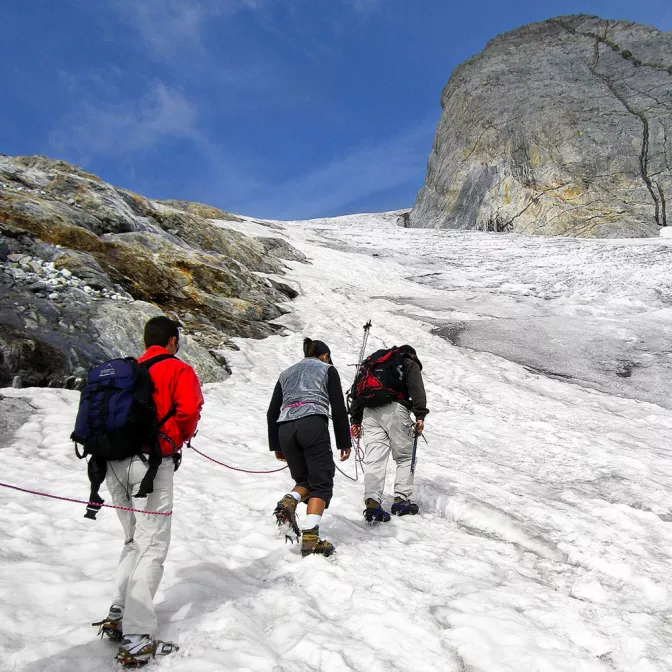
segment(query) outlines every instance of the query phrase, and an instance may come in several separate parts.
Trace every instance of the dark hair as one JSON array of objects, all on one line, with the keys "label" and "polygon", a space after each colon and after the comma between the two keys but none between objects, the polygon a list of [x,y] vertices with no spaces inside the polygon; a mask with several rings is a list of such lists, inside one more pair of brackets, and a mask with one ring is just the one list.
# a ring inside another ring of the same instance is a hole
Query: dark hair
[{"label": "dark hair", "polygon": [[318,358],[322,355],[326,354],[328,357],[327,361],[329,364],[333,364],[331,359],[329,347],[322,341],[316,340],[314,341],[309,338],[304,338],[303,346],[304,356],[307,357],[313,357]]},{"label": "dark hair", "polygon": [[316,350],[315,344],[312,339],[305,337],[303,343],[303,351],[305,357],[317,357],[315,350]]},{"label": "dark hair", "polygon": [[146,347],[157,346],[166,347],[171,338],[175,337],[179,340],[179,327],[176,322],[165,316],[152,317],[145,325],[144,332],[144,342]]}]

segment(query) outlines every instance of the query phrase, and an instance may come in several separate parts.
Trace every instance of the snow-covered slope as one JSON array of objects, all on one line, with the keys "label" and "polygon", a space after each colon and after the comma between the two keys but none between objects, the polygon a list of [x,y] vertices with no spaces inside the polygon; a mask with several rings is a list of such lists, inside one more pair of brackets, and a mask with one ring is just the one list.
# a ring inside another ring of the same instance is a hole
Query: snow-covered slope
[{"label": "snow-covered slope", "polygon": [[[429,404],[425,444],[420,443],[416,494],[422,513],[368,529],[362,520],[362,485],[337,474],[335,498],[323,522],[323,534],[338,547],[334,558],[306,558],[276,536],[271,513],[278,498],[292,486],[288,474],[251,475],[222,468],[188,450],[177,477],[172,547],[157,600],[162,636],[180,642],[181,652],[151,664],[160,669],[200,672],[227,670],[265,672],[412,671],[660,671],[672,669],[672,516],[669,509],[672,486],[672,411],[642,400],[638,386],[623,390],[589,376],[584,385],[544,375],[499,356],[456,347],[432,330],[477,319],[520,321],[520,330],[508,329],[509,344],[539,342],[535,319],[555,318],[554,336],[572,361],[568,333],[590,336],[597,320],[646,319],[650,335],[666,326],[665,287],[669,288],[669,251],[664,240],[638,246],[398,229],[386,215],[364,215],[282,225],[289,240],[312,260],[312,265],[293,264],[287,280],[302,290],[290,313],[281,318],[287,333],[260,341],[237,340],[241,350],[230,355],[234,375],[225,382],[206,386],[206,406],[195,446],[213,457],[245,469],[276,469],[266,445],[265,412],[278,372],[299,358],[304,334],[328,341],[343,379],[351,380],[365,320],[374,322],[368,349],[412,342],[423,361]],[[83,507],[0,489],[0,669],[56,672],[115,670],[113,644],[96,640],[89,624],[106,614],[122,533],[113,510],[103,509],[96,522],[83,519]],[[84,467],[72,453],[69,437],[77,404],[75,391],[34,389],[2,391],[8,396],[28,398],[36,411],[1,451],[3,482],[76,498],[88,494]],[[592,352],[575,354],[598,370]],[[646,354],[646,337],[636,347]]]}]

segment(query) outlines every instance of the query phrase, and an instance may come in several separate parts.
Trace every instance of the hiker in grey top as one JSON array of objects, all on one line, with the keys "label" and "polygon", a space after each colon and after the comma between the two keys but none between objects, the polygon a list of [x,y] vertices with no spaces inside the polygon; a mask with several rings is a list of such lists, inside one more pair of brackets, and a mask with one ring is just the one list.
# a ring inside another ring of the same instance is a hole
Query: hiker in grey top
[{"label": "hiker in grey top", "polygon": [[[286,461],[296,485],[293,490],[281,499],[274,512],[279,526],[286,528],[298,537],[302,535],[302,555],[316,554],[331,555],[334,550],[333,545],[319,538],[319,526],[324,511],[332,497],[335,469],[328,428],[329,411],[331,407],[337,448],[341,451],[341,461],[349,459],[351,447],[350,429],[339,375],[331,360],[329,347],[324,343],[306,338],[303,345],[305,359],[282,372],[276,385],[267,415],[269,446],[279,460]],[[300,501],[307,501],[307,513],[302,531],[297,524],[296,507]]]},{"label": "hiker in grey top", "polygon": [[350,409],[352,428],[352,436],[358,439],[363,436],[365,444],[365,505],[364,516],[368,522],[388,522],[391,516],[382,506],[383,493],[387,465],[390,454],[396,463],[396,472],[392,513],[400,516],[418,514],[418,505],[411,501],[414,479],[414,449],[417,445],[417,437],[424,431],[424,420],[428,412],[421,363],[414,348],[409,345],[374,352],[361,364],[353,389],[353,397]]}]

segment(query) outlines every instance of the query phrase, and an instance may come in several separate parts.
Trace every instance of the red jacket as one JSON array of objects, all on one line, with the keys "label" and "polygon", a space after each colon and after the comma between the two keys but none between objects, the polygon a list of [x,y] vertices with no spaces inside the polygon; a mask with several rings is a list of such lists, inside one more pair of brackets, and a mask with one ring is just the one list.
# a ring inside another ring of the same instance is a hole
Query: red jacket
[{"label": "red jacket", "polygon": [[[154,364],[149,370],[155,390],[153,396],[157,411],[157,415],[160,421],[174,406],[176,412],[159,428],[161,452],[165,456],[173,454],[188,440],[193,436],[200,418],[200,412],[204,402],[199,381],[193,368],[177,358],[170,358]],[[158,346],[150,346],[138,360],[139,363],[161,354],[168,354],[165,348]]]}]

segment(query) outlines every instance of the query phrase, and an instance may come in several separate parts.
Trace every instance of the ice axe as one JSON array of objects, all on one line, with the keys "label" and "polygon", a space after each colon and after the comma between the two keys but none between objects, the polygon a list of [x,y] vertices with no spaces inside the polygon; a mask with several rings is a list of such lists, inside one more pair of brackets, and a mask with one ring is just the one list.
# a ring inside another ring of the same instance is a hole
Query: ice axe
[{"label": "ice axe", "polygon": [[416,423],[414,433],[414,440],[412,452],[411,469],[411,474],[414,474],[416,459],[418,440],[420,435],[419,433],[417,424]]}]

